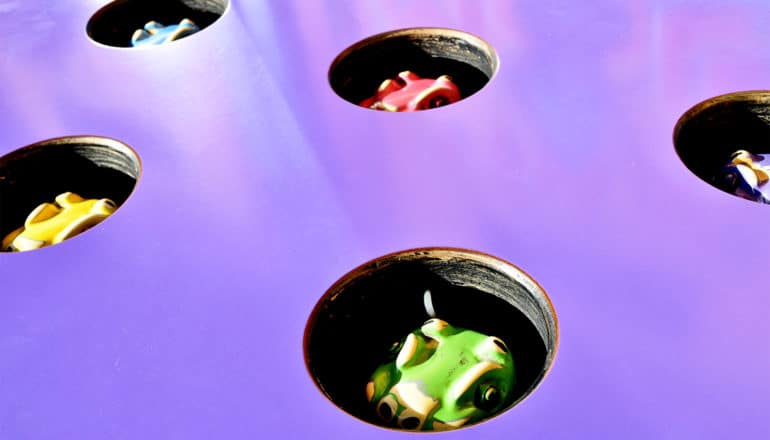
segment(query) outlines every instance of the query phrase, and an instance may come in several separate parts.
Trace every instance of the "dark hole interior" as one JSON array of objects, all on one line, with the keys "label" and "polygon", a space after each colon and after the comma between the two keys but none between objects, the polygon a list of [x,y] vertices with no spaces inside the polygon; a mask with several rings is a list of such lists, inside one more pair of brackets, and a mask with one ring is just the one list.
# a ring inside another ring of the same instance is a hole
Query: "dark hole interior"
[{"label": "dark hole interior", "polygon": [[190,19],[199,27],[203,29],[218,19],[225,11],[228,1],[224,0],[119,0],[109,4],[94,14],[87,24],[87,33],[93,40],[106,45],[118,47],[131,47],[131,37],[136,30],[143,28],[148,21],[156,21],[165,25],[177,24],[184,18]]},{"label": "dark hole interior", "polygon": [[535,326],[521,311],[505,300],[474,288],[453,285],[418,261],[394,263],[351,282],[332,301],[327,298],[318,306],[308,325],[306,340],[306,360],[312,375],[331,400],[352,415],[374,424],[384,425],[365,396],[365,386],[376,367],[390,359],[390,346],[421,326],[429,317],[424,307],[423,296],[425,290],[430,288],[437,317],[455,326],[470,329],[500,338],[507,344],[514,358],[516,374],[516,384],[507,406],[524,396],[541,378],[546,366],[546,345]]},{"label": "dark hole interior", "polygon": [[457,36],[439,34],[429,37],[422,34],[402,35],[381,39],[374,37],[359,44],[337,60],[330,69],[329,78],[333,90],[344,99],[357,105],[364,99],[372,96],[384,80],[396,77],[399,72],[409,70],[425,78],[436,78],[445,74],[449,74],[460,90],[462,98],[470,96],[481,89],[492,77],[496,69],[497,61],[482,48]]},{"label": "dark hole interior", "polygon": [[0,239],[23,225],[25,220],[34,208],[45,202],[53,202],[57,195],[68,191],[76,193],[85,198],[109,198],[119,206],[124,203],[134,188],[139,174],[139,163],[137,158],[127,151],[118,150],[110,146],[90,143],[43,143],[21,149],[0,158]]},{"label": "dark hole interior", "polygon": [[419,418],[414,417],[410,417],[405,419],[404,419],[402,423],[403,428],[407,429],[408,430],[412,430],[418,427],[420,422]]},{"label": "dark hole interior", "polygon": [[754,99],[748,94],[737,95],[733,98],[723,99],[684,116],[676,128],[674,141],[676,150],[683,163],[696,175],[708,183],[724,191],[732,193],[721,173],[722,167],[730,161],[732,153],[742,148],[756,154],[770,154],[770,94],[764,93]]}]

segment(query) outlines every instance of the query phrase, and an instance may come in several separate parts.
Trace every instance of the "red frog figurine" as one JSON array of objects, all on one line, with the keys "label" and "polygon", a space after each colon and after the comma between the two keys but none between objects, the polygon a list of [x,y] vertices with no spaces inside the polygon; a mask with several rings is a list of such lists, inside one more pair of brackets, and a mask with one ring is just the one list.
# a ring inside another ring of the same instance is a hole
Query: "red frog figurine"
[{"label": "red frog figurine", "polygon": [[375,95],[360,102],[360,105],[372,109],[396,112],[424,110],[441,106],[456,102],[461,99],[459,89],[448,75],[442,75],[436,79],[424,78],[410,71],[401,71],[396,78],[385,80],[379,87]]}]

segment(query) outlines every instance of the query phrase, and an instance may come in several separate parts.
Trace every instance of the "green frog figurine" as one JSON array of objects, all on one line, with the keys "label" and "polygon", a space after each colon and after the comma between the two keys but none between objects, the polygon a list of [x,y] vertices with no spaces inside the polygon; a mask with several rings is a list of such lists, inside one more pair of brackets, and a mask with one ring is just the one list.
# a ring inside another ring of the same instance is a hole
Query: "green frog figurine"
[{"label": "green frog figurine", "polygon": [[440,431],[453,429],[477,422],[493,415],[508,404],[515,381],[514,362],[510,351],[501,339],[474,331],[455,327],[442,320],[434,318],[429,320],[419,329],[411,333],[400,343],[394,344],[393,351],[396,359],[377,367],[366,387],[366,397],[374,407],[378,417],[388,425],[407,430]]}]

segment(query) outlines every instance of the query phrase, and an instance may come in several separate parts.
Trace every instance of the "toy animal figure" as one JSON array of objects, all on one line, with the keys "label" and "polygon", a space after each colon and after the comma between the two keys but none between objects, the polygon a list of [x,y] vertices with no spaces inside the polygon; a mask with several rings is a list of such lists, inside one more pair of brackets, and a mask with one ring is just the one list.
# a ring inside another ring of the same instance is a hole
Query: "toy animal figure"
[{"label": "toy animal figure", "polygon": [[770,203],[770,185],[766,185],[770,177],[770,164],[766,161],[764,156],[753,154],[745,150],[739,150],[731,155],[731,161],[724,166],[722,170],[721,178],[727,189],[737,196],[750,200],[766,204]]},{"label": "toy animal figure", "polygon": [[58,243],[70,238],[99,223],[113,213],[117,208],[114,202],[108,199],[84,199],[74,193],[66,192],[57,196],[54,203],[43,203],[36,207],[28,216],[23,226],[8,234],[2,241],[2,249],[6,251],[27,251]]},{"label": "toy animal figure", "polygon": [[403,70],[395,79],[386,79],[379,87],[375,95],[360,102],[361,106],[373,109],[395,112],[413,111],[429,109],[453,103],[461,99],[459,89],[448,75],[443,75],[436,79],[429,79],[423,78],[412,72]]},{"label": "toy animal figure", "polygon": [[366,386],[366,398],[374,406],[377,416],[386,423],[407,430],[439,431],[453,429],[482,420],[496,413],[507,405],[515,382],[513,357],[503,341],[498,338],[473,331],[454,327],[441,319],[429,319],[420,329],[409,334],[403,342],[394,345],[395,359],[378,367]]},{"label": "toy animal figure", "polygon": [[177,25],[173,25],[165,26],[155,21],[151,21],[145,24],[144,28],[136,30],[132,36],[130,44],[134,47],[161,45],[171,41],[174,41],[195,33],[201,29],[192,21],[185,18]]}]

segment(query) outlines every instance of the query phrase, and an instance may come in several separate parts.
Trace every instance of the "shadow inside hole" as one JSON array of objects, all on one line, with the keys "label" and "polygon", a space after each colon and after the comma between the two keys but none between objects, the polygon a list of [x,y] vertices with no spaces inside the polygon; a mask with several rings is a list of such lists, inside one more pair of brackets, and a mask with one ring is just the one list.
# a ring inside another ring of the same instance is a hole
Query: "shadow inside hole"
[{"label": "shadow inside hole", "polygon": [[139,172],[139,164],[137,159],[105,145],[94,145],[85,143],[56,145],[39,144],[21,149],[0,158],[0,239],[24,224],[26,218],[39,204],[47,202],[52,203],[57,195],[66,192],[73,192],[85,198],[109,198],[119,206],[123,204],[135,187]]},{"label": "shadow inside hole", "polygon": [[490,48],[478,46],[452,33],[445,35],[438,29],[436,35],[427,36],[422,33],[401,35],[392,37],[373,37],[350,48],[335,61],[330,69],[329,78],[333,90],[342,98],[357,105],[363,100],[374,95],[377,89],[384,80],[394,78],[402,71],[409,70],[425,78],[436,78],[442,75],[449,75],[458,87],[462,98],[466,98],[477,92],[487,84],[496,71],[497,61]]},{"label": "shadow inside hole", "polygon": [[743,93],[715,98],[714,102],[701,104],[683,116],[675,128],[674,142],[676,151],[682,161],[695,175],[715,187],[729,193],[734,193],[723,177],[723,168],[731,159],[732,154],[739,150],[747,150],[756,154],[770,154],[770,92],[759,92],[755,94]]},{"label": "shadow inside hole", "polygon": [[351,414],[370,423],[385,426],[365,397],[365,387],[375,369],[392,358],[389,351],[394,342],[400,341],[423,324],[429,318],[423,303],[424,290],[430,289],[436,316],[456,327],[465,328],[501,338],[507,345],[513,355],[516,373],[516,383],[506,408],[527,394],[541,380],[546,364],[547,348],[536,327],[522,312],[505,300],[471,287],[455,286],[420,263],[406,262],[391,265],[353,281],[332,300],[326,299],[319,307],[308,328],[306,353],[309,370],[317,382],[331,400]]},{"label": "shadow inside hole", "polygon": [[213,23],[223,14],[227,6],[228,0],[118,0],[109,4],[95,13],[89,21],[86,30],[90,38],[102,44],[117,47],[131,47],[131,37],[136,30],[144,28],[145,24],[150,21],[156,21],[166,26],[177,24],[185,18],[192,20],[201,30]]}]

